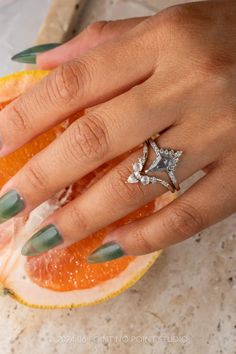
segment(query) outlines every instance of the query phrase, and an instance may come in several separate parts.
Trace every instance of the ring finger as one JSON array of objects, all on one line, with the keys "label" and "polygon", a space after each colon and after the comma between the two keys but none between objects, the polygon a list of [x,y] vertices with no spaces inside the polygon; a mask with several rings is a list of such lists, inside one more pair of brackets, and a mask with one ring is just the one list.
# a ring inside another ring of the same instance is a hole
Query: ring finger
[{"label": "ring finger", "polygon": [[[159,184],[152,184],[145,186],[138,184],[131,184],[126,183],[128,177],[132,172],[132,166],[142,154],[141,148],[115,167],[82,195],[57,212],[45,221],[41,230],[27,242],[22,251],[23,255],[35,255],[57,246],[63,247],[87,236],[118,220],[137,209],[146,204],[165,192],[165,189]],[[217,157],[212,155],[205,158],[201,158],[201,149],[195,149],[192,137],[183,142],[180,136],[185,136],[186,132],[184,127],[176,127],[168,129],[159,139],[160,146],[167,147],[172,147],[174,150],[183,149],[185,153],[176,172],[177,177],[180,182],[184,180],[195,172],[211,163]]]}]

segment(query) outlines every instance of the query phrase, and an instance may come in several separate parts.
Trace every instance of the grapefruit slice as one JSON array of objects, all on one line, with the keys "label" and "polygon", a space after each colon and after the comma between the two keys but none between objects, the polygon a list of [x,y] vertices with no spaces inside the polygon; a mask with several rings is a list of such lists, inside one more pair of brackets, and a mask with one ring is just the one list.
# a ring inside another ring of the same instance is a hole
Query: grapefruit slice
[{"label": "grapefruit slice", "polygon": [[[121,160],[125,156],[121,156],[92,172],[73,185],[61,191],[31,212],[26,218],[18,217],[0,225],[0,292],[4,295],[8,295],[26,305],[39,308],[56,308],[79,307],[99,303],[120,293],[136,282],[147,270],[159,256],[160,252],[137,257],[126,256],[119,259],[101,264],[88,264],[86,260],[88,255],[101,244],[106,234],[117,226],[127,223],[149,214],[173,200],[173,195],[168,192],[153,202],[100,231],[64,249],[50,251],[39,256],[26,258],[21,255],[21,248],[25,242],[35,231],[43,220],[57,209],[85,191],[94,182]],[[74,117],[68,118],[65,122],[41,135],[7,157],[0,159],[0,188],[7,181],[33,156],[61,134],[71,121],[82,114],[77,113]],[[44,71],[28,71],[14,74],[10,76],[0,79],[0,110],[48,74]]]}]

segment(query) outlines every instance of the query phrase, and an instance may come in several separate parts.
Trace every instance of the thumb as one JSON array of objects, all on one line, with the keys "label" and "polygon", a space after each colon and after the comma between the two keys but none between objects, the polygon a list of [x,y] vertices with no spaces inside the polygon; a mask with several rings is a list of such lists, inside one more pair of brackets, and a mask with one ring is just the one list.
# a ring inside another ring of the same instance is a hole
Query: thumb
[{"label": "thumb", "polygon": [[121,35],[130,29],[131,29],[147,18],[145,17],[141,17],[135,18],[113,21],[102,21],[94,23],[87,27],[87,28],[74,38],[66,43],[56,48],[41,54],[37,55],[37,64],[40,69],[52,69],[56,67],[62,63],[73,59],[84,54],[89,50],[103,43],[116,37]]}]

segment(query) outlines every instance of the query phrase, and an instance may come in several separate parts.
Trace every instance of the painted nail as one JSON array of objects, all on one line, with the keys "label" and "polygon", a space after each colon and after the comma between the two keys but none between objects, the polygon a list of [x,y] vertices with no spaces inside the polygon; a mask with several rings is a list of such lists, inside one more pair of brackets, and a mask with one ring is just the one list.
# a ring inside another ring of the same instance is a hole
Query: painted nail
[{"label": "painted nail", "polygon": [[93,253],[89,255],[88,259],[88,263],[101,263],[119,258],[125,255],[124,251],[122,249],[117,243],[113,242],[109,242],[105,244],[96,249]]},{"label": "painted nail", "polygon": [[0,198],[0,223],[2,223],[8,220],[13,217],[19,213],[25,208],[25,204],[22,197],[14,190],[10,190]]},{"label": "painted nail", "polygon": [[31,237],[25,244],[22,248],[21,253],[22,255],[27,256],[35,256],[47,251],[63,243],[63,238],[55,226],[51,224],[52,225],[48,225],[40,230]]},{"label": "painted nail", "polygon": [[15,55],[11,58],[11,60],[22,63],[32,64],[36,64],[36,59],[38,54],[43,53],[50,50],[55,48],[61,45],[61,43],[52,43],[48,44],[38,45],[25,50]]}]

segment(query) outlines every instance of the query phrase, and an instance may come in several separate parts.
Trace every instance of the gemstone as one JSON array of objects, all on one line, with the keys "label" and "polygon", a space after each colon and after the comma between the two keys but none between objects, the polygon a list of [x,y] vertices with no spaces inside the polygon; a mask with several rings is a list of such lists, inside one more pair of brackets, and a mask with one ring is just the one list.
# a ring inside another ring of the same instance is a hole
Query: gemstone
[{"label": "gemstone", "polygon": [[143,165],[145,163],[145,159],[144,158],[140,158],[138,159],[139,163]]},{"label": "gemstone", "polygon": [[159,182],[159,179],[153,176],[151,177],[150,178],[150,183],[155,183]]},{"label": "gemstone", "polygon": [[136,163],[133,165],[133,169],[136,173],[137,172],[143,171],[142,170],[143,167],[141,163]]},{"label": "gemstone", "polygon": [[141,178],[141,182],[144,186],[145,185],[150,183],[150,178],[147,176],[142,176]]},{"label": "gemstone", "polygon": [[182,155],[182,151],[177,151],[176,153],[175,151],[175,156],[178,157],[180,157]]},{"label": "gemstone", "polygon": [[166,157],[162,157],[160,161],[156,162],[158,163],[150,169],[148,170],[153,172],[156,171],[165,171],[167,169],[171,162],[170,158]]},{"label": "gemstone", "polygon": [[138,180],[135,176],[134,174],[133,174],[129,176],[127,180],[128,183],[137,183],[138,181]]}]

